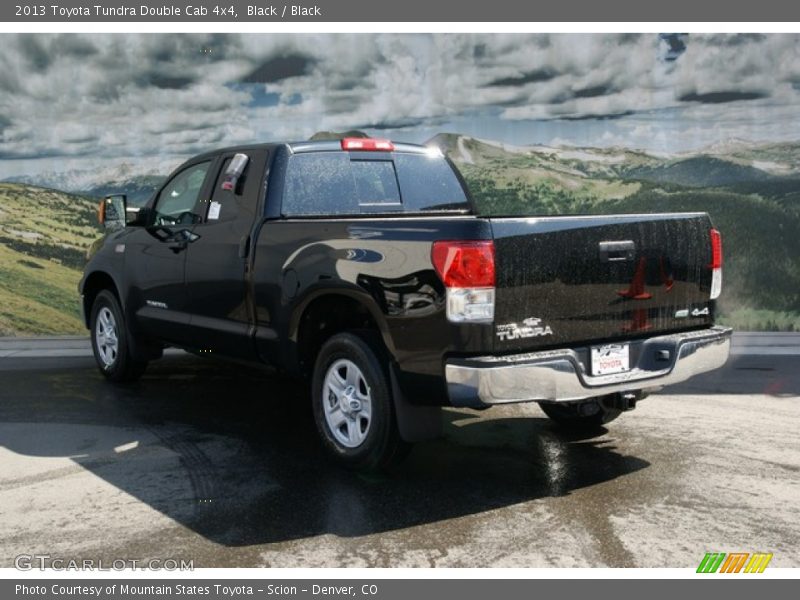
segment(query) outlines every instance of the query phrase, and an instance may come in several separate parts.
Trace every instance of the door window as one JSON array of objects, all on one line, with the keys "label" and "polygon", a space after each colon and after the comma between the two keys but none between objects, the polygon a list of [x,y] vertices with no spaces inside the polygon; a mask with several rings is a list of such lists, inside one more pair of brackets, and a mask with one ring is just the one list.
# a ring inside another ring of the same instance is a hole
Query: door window
[{"label": "door window", "polygon": [[208,223],[231,221],[236,219],[238,216],[242,190],[246,181],[247,170],[246,166],[242,174],[237,177],[237,181],[233,187],[225,186],[226,179],[226,174],[232,162],[232,157],[225,158],[221,169],[214,186],[210,203],[205,218]]},{"label": "door window", "polygon": [[190,166],[174,176],[160,192],[155,204],[155,225],[193,224],[202,220],[202,216],[196,213],[196,205],[211,162],[209,161]]},{"label": "door window", "polygon": [[[241,221],[249,227],[255,217],[260,197],[263,193],[261,187],[267,156],[266,152],[259,150],[250,150],[248,154],[238,153],[233,156],[223,156],[219,170],[215,169],[216,177],[210,192],[210,201],[197,209],[204,215],[204,223],[209,225],[226,222]],[[237,168],[237,156],[239,161],[245,163]]]}]

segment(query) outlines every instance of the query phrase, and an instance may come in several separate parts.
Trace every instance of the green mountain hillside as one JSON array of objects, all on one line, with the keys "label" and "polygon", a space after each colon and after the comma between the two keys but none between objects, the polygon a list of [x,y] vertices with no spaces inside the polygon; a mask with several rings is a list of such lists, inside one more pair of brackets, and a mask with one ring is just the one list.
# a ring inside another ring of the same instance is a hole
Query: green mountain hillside
[{"label": "green mountain hillside", "polygon": [[790,176],[796,178],[800,175],[800,143],[790,143],[755,144],[744,142],[716,145],[705,149],[706,154],[720,157],[743,164],[749,165],[779,176]]},{"label": "green mountain hillside", "polygon": [[8,335],[72,334],[85,332],[80,317],[77,287],[88,246],[99,236],[96,218],[97,203],[92,199],[22,184],[2,183],[0,187],[0,336]]},{"label": "green mountain hillside", "polygon": [[748,182],[766,182],[776,178],[764,171],[748,165],[744,165],[737,162],[706,155],[702,155],[669,162],[655,166],[645,166],[628,169],[623,173],[626,178],[644,180],[662,183],[671,183],[689,187],[716,187]]},{"label": "green mountain hillside", "polygon": [[[692,156],[662,157],[624,148],[588,148],[533,146],[519,147],[444,132],[428,142],[440,146],[462,172],[481,212],[496,215],[598,214],[706,210],[723,233],[725,252],[725,285],[720,307],[723,320],[741,329],[800,330],[800,192],[800,144],[773,144],[760,146],[738,141],[719,145]],[[0,335],[84,333],[80,320],[76,287],[89,245],[101,235],[96,222],[96,199],[19,183],[0,183]]]},{"label": "green mountain hillside", "polygon": [[[757,147],[737,145],[730,149],[735,155],[727,158],[722,148],[713,149],[715,155],[703,154],[694,157],[664,158],[621,149],[510,147],[452,134],[441,134],[428,142],[437,144],[460,168],[481,213],[501,215],[601,214],[641,212],[706,211],[723,234],[725,251],[724,292],[719,305],[723,320],[741,329],[770,330],[800,330],[800,221],[800,179],[791,166],[800,154],[800,145],[767,145],[761,157]],[[785,176],[776,176],[752,165],[779,165]]]},{"label": "green mountain hillside", "polygon": [[723,314],[730,316],[740,312],[757,309],[775,312],[759,328],[778,329],[777,323],[787,319],[800,324],[800,263],[796,260],[800,253],[800,213],[796,210],[787,210],[774,199],[756,194],[743,194],[727,189],[711,188],[699,190],[663,189],[654,185],[641,190],[633,196],[601,205],[602,212],[613,213],[691,211],[703,210],[709,213],[716,227],[723,231],[724,249],[724,292],[720,304]]}]

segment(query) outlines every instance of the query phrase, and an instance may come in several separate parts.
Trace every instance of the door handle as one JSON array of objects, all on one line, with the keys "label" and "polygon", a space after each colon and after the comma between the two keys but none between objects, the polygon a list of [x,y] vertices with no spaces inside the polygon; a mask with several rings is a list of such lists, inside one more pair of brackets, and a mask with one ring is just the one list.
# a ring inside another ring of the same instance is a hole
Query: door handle
[{"label": "door handle", "polygon": [[188,240],[184,239],[170,244],[168,247],[176,254],[184,250],[188,247]]},{"label": "door handle", "polygon": [[187,229],[185,229],[175,233],[174,237],[170,241],[169,248],[176,254],[186,249],[189,243],[193,242],[201,237]]},{"label": "door handle", "polygon": [[599,243],[599,255],[601,262],[617,262],[630,261],[634,259],[636,251],[636,247],[634,242],[630,240],[622,241],[605,241]]}]

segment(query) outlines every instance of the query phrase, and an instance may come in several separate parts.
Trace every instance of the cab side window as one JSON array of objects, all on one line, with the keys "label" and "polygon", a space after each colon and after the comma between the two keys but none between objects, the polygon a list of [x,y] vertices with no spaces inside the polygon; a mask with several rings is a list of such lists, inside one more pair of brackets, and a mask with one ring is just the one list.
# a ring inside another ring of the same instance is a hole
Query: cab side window
[{"label": "cab side window", "polygon": [[232,156],[224,159],[223,164],[214,186],[211,199],[211,203],[205,216],[207,223],[230,221],[235,219],[238,216],[241,192],[246,178],[246,170],[238,180],[234,183],[233,187],[228,188],[223,185],[226,179],[226,174],[230,166]]},{"label": "cab side window", "polygon": [[174,176],[160,192],[155,204],[155,225],[193,224],[202,220],[202,215],[196,214],[196,205],[211,162],[209,161],[190,166]]},{"label": "cab side window", "polygon": [[240,222],[243,227],[249,227],[255,218],[260,198],[263,194],[262,185],[268,154],[264,149],[248,149],[247,153],[239,152],[231,156],[223,156],[219,170],[210,195],[210,201],[204,215],[204,223],[210,225],[229,222]]}]

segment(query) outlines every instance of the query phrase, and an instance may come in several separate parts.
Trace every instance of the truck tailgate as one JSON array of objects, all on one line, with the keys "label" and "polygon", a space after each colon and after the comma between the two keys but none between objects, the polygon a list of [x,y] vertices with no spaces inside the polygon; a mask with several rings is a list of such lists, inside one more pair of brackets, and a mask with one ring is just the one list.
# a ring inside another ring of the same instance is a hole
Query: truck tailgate
[{"label": "truck tailgate", "polygon": [[496,293],[494,350],[500,352],[522,351],[616,341],[709,326],[713,321],[714,302],[710,301],[712,251],[710,238],[711,222],[705,213],[673,213],[667,214],[490,219],[495,243]]}]

